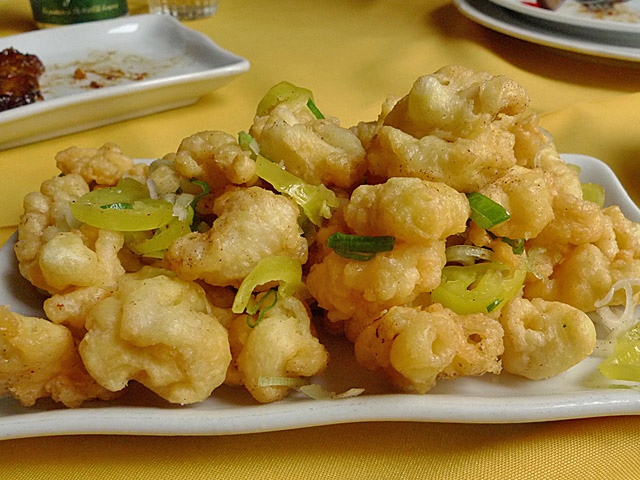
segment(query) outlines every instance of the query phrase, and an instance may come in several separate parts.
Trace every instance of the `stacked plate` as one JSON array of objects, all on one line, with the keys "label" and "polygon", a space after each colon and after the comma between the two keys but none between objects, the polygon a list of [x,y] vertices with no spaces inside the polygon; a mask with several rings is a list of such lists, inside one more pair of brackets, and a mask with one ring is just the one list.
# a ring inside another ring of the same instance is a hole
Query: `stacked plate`
[{"label": "stacked plate", "polygon": [[566,0],[555,11],[539,7],[536,0],[454,0],[455,5],[465,16],[484,26],[504,34],[543,45],[573,52],[628,61],[640,62],[640,0],[631,0],[615,3],[607,7],[596,9],[585,6],[585,2],[577,0]]}]

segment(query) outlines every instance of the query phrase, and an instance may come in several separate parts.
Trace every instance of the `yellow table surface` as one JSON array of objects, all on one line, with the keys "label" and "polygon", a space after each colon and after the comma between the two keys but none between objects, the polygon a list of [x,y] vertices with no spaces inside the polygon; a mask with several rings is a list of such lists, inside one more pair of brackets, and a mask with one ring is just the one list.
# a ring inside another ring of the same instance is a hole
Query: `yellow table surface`
[{"label": "yellow table surface", "polygon": [[[98,147],[108,141],[116,142],[128,155],[137,158],[158,157],[175,150],[183,137],[202,130],[217,128],[234,134],[249,127],[257,103],[267,88],[283,79],[311,88],[322,111],[339,118],[344,126],[376,118],[386,94],[404,95],[416,78],[448,64],[459,64],[506,75],[522,84],[531,95],[531,108],[542,115],[542,125],[553,134],[560,152],[582,153],[601,158],[615,170],[636,203],[640,203],[640,177],[637,163],[640,145],[640,64],[607,61],[544,47],[496,33],[468,20],[448,0],[223,0],[215,17],[184,23],[252,62],[250,71],[191,106],[0,152],[0,241],[4,242],[16,228],[23,196],[55,173],[54,154],[69,146]],[[280,479],[360,478],[607,479],[640,478],[640,417],[628,416],[513,425],[480,425],[384,422],[327,426],[288,431],[244,435],[201,437],[71,436],[0,441],[0,478],[23,479],[50,478],[164,479],[261,478]],[[0,0],[0,37],[35,30],[27,0]],[[131,0],[131,13],[145,13],[145,4]]]}]

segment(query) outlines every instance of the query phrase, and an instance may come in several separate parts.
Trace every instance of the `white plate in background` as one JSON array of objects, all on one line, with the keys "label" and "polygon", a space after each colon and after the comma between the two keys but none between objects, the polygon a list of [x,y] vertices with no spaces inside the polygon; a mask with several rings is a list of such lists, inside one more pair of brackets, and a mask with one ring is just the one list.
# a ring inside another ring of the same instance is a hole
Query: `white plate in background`
[{"label": "white plate in background", "polygon": [[454,4],[463,15],[479,24],[496,31],[510,36],[545,46],[572,52],[619,60],[638,62],[640,58],[640,36],[622,35],[570,26],[559,26],[554,23],[538,20],[501,7],[487,0],[454,0]]},{"label": "white plate in background", "polygon": [[[425,395],[396,394],[380,374],[367,371],[357,365],[350,345],[345,339],[323,338],[332,359],[326,374],[313,380],[338,393],[353,387],[365,387],[365,393],[358,397],[335,400],[313,400],[295,392],[282,401],[263,405],[257,404],[244,389],[222,386],[202,403],[185,406],[170,405],[139,385],[133,385],[124,396],[112,402],[89,402],[77,409],[64,409],[46,398],[27,409],[11,398],[0,398],[0,439],[66,434],[217,435],[272,431],[351,422],[376,421],[448,422],[455,423],[516,423],[604,416],[640,414],[640,393],[637,389],[607,388],[607,385],[631,383],[607,381],[597,370],[599,359],[590,357],[564,373],[547,380],[533,381],[507,374],[471,377],[440,381],[435,388]],[[10,305],[14,311],[28,315],[40,314],[42,298],[19,274],[12,249],[15,237],[0,250],[0,305]],[[601,184],[607,191],[607,204],[618,204],[629,219],[640,223],[640,211],[627,194],[610,168],[598,160],[582,155],[562,155],[566,162],[581,166],[581,181]]]},{"label": "white plate in background", "polygon": [[589,28],[611,32],[625,32],[636,35],[640,34],[640,0],[631,0],[615,4],[608,12],[590,10],[576,0],[567,0],[556,10],[550,10],[542,8],[536,6],[536,0],[525,1],[521,0],[490,0],[491,2],[516,12],[549,22],[553,22],[558,24]]},{"label": "white plate in background", "polygon": [[[38,55],[46,70],[40,81],[44,97],[43,101],[0,112],[0,150],[38,141],[191,104],[208,92],[218,88],[249,69],[249,61],[223,49],[206,36],[186,27],[171,16],[144,14],[42,30],[0,38],[0,50],[12,47],[21,52]],[[87,74],[86,79],[76,79],[74,73],[79,68]]]}]

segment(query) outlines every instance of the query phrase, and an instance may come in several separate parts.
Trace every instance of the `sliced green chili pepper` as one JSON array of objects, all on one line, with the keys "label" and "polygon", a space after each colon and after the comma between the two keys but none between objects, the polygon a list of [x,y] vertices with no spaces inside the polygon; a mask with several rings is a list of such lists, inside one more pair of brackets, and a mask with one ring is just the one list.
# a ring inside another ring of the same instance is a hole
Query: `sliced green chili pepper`
[{"label": "sliced green chili pepper", "polygon": [[302,87],[298,87],[286,81],[283,81],[270,88],[258,104],[256,112],[256,116],[264,116],[269,114],[273,108],[282,103],[290,101],[299,100],[303,101],[306,103],[308,99],[313,99],[313,95],[311,91]]},{"label": "sliced green chili pepper", "polygon": [[290,257],[280,256],[272,256],[262,259],[242,282],[236,294],[232,307],[232,311],[237,314],[243,313],[249,302],[251,294],[256,287],[274,281],[279,281],[278,293],[283,297],[291,295],[302,285],[302,268],[300,264],[297,260]]},{"label": "sliced green chili pepper", "polygon": [[628,381],[640,382],[640,323],[637,323],[619,337],[616,342],[613,355],[601,362],[598,367],[602,374],[608,378],[613,379]]},{"label": "sliced green chili pepper", "polygon": [[152,237],[141,241],[128,243],[127,245],[131,251],[139,255],[157,258],[157,256],[162,254],[161,259],[166,250],[173,241],[191,232],[190,223],[191,225],[191,218],[181,222],[178,218],[174,217],[168,224],[157,229]]},{"label": "sliced green chili pepper", "polygon": [[298,204],[302,209],[311,222],[318,226],[322,224],[322,218],[331,218],[332,212],[332,208],[336,208],[339,204],[336,195],[332,191],[322,184],[318,185],[312,185],[281,168],[276,164],[264,157],[259,155],[256,162],[258,176],[268,182],[279,192],[288,196]]},{"label": "sliced green chili pepper", "polygon": [[443,268],[441,284],[432,293],[433,302],[441,304],[459,314],[486,313],[495,309],[517,295],[523,284],[526,274],[526,270],[522,268],[514,270],[502,264],[494,262],[488,262],[467,266],[447,266]]},{"label": "sliced green chili pepper", "polygon": [[582,183],[581,186],[584,200],[587,200],[597,204],[600,208],[604,208],[606,196],[605,189],[601,186],[596,184],[588,183]]}]

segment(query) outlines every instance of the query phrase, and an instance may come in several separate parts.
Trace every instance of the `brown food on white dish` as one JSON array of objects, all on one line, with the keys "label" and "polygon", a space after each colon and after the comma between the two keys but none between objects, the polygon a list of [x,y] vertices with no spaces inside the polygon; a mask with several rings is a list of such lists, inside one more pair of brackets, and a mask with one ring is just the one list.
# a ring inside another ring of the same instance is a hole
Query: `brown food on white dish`
[{"label": "brown food on white dish", "polygon": [[45,72],[45,67],[41,61],[36,55],[28,54],[24,54],[12,48],[8,48],[0,52],[0,111],[4,111],[43,100],[42,94],[40,90],[40,76]]}]

